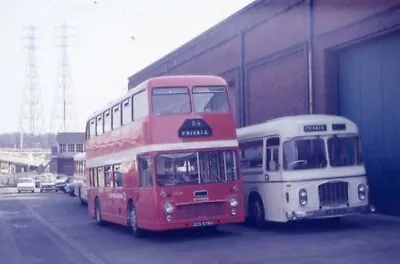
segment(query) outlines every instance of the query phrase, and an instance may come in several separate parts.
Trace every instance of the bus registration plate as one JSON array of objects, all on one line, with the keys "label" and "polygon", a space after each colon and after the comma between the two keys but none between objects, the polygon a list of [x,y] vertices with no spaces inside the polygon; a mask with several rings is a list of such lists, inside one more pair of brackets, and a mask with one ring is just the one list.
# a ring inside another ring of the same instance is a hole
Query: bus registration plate
[{"label": "bus registration plate", "polygon": [[193,227],[199,227],[210,226],[214,225],[214,222],[212,221],[200,221],[202,222],[197,222],[193,223]]}]

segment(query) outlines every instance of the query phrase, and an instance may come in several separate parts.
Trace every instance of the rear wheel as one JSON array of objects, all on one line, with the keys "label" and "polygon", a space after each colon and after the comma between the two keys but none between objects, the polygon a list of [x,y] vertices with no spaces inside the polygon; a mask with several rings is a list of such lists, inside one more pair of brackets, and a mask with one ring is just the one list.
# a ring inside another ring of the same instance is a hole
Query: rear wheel
[{"label": "rear wheel", "polygon": [[137,215],[135,207],[132,201],[131,200],[128,204],[128,225],[131,230],[136,237],[141,238],[145,236],[145,231],[137,226]]}]

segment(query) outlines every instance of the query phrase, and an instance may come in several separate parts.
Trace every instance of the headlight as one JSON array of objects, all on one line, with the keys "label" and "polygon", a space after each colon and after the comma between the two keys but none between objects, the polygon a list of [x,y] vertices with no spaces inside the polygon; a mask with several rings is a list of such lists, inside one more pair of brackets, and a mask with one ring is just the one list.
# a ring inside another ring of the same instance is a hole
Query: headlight
[{"label": "headlight", "polygon": [[164,212],[168,214],[172,213],[174,209],[174,206],[169,202],[165,202],[163,205]]},{"label": "headlight", "polygon": [[231,207],[237,207],[238,206],[238,202],[236,198],[232,197],[230,198],[229,199],[229,203]]},{"label": "headlight", "polygon": [[305,189],[300,189],[299,192],[299,202],[301,206],[305,206],[306,205],[308,201],[307,192]]},{"label": "headlight", "polygon": [[358,196],[360,200],[364,200],[366,198],[367,192],[367,187],[363,184],[359,184],[358,187]]}]

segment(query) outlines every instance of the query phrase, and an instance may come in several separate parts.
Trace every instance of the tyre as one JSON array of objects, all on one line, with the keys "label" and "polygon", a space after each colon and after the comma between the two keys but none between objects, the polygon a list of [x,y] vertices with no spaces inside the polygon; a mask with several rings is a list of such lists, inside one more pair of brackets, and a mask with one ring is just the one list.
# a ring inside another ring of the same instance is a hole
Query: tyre
[{"label": "tyre", "polygon": [[265,226],[265,216],[264,207],[262,202],[260,198],[256,197],[251,199],[249,207],[249,212],[251,223],[258,228],[261,228]]},{"label": "tyre", "polygon": [[128,204],[128,226],[136,237],[141,238],[145,236],[145,230],[142,229],[137,226],[137,216],[135,207],[132,201],[131,200]]}]

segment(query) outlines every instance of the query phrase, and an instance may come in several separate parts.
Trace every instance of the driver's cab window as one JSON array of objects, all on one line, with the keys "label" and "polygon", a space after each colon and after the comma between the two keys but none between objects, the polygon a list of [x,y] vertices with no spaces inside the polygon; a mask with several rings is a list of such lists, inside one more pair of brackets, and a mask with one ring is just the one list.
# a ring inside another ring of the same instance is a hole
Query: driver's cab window
[{"label": "driver's cab window", "polygon": [[266,140],[266,159],[265,166],[266,171],[279,171],[280,169],[279,154],[279,149],[280,141],[279,137],[272,137],[267,139]]},{"label": "driver's cab window", "polygon": [[152,173],[152,166],[151,157],[149,156],[143,156],[138,158],[138,169],[140,177],[140,187],[151,187],[153,186]]}]

